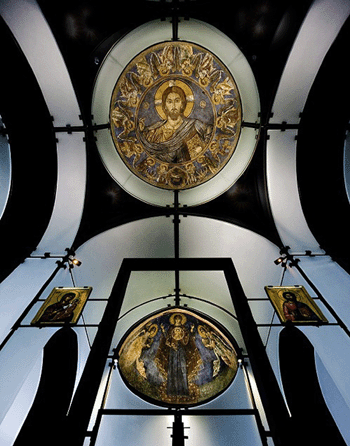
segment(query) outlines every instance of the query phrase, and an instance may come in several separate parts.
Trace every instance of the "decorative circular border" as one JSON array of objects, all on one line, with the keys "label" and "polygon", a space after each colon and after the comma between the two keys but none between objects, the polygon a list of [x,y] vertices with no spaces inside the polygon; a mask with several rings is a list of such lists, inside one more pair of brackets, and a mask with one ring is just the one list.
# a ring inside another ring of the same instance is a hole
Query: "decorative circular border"
[{"label": "decorative circular border", "polygon": [[115,350],[118,363],[118,370],[124,382],[129,389],[141,398],[154,404],[167,407],[192,407],[207,403],[222,394],[232,383],[238,371],[239,349],[236,341],[226,329],[208,316],[195,310],[181,307],[174,307],[157,311],[143,318],[137,322],[126,332]]},{"label": "decorative circular border", "polygon": [[110,121],[112,137],[117,151],[128,168],[139,178],[156,187],[172,190],[182,190],[195,187],[209,180],[222,170],[234,152],[239,138],[242,117],[240,96],[235,82],[231,74],[216,56],[198,45],[183,41],[170,42],[166,41],[153,46],[145,50],[131,61],[118,79],[112,94],[110,110]]},{"label": "decorative circular border", "polygon": [[[95,82],[92,100],[92,106],[93,124],[101,128],[95,132],[97,146],[102,160],[106,169],[114,180],[125,190],[133,196],[148,203],[160,206],[172,206],[174,202],[173,191],[158,188],[147,183],[134,175],[116,152],[109,126],[109,106],[116,80],[121,74],[130,61],[145,49],[160,42],[171,41],[172,37],[172,26],[170,21],[163,22],[159,20],[142,25],[128,34],[115,44],[102,63]],[[179,25],[179,39],[197,44],[206,49],[217,56],[232,74],[240,93],[243,117],[245,122],[254,123],[259,123],[260,102],[256,83],[251,69],[245,57],[239,49],[229,38],[212,26],[196,20],[181,21]],[[207,182],[190,189],[180,191],[180,206],[190,206],[202,204],[215,198],[231,187],[245,171],[249,164],[255,150],[259,129],[243,125],[238,143],[234,152],[227,164],[221,171]]]}]

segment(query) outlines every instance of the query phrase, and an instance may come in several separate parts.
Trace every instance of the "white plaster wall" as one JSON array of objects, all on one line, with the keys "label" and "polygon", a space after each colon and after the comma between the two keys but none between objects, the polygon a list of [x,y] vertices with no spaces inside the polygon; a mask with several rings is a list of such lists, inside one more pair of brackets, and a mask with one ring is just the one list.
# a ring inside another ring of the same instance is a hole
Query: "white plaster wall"
[{"label": "white plaster wall", "polygon": [[339,390],[335,385],[333,380],[324,366],[320,358],[317,353],[315,356],[316,366],[320,387],[327,405],[347,445],[350,444],[349,417],[349,408]]},{"label": "white plaster wall", "polygon": [[350,331],[350,311],[347,311],[350,297],[350,278],[349,274],[327,255],[323,257],[310,257],[301,258],[300,265],[301,268],[316,286],[319,291],[343,321]]},{"label": "white plaster wall", "polygon": [[279,250],[277,246],[265,238],[247,229],[224,222],[208,218],[190,216],[181,219],[180,230],[180,257],[227,257],[232,258],[233,262],[245,293],[247,297],[260,297],[264,296],[264,285],[278,283],[280,279],[280,269],[275,267],[273,262],[279,255]]},{"label": "white plaster wall", "polygon": [[298,189],[296,166],[296,142],[295,138],[297,134],[297,130],[288,130],[283,132],[279,131],[269,131],[270,138],[267,142],[267,164],[266,169],[269,198],[271,205],[271,211],[280,237],[284,246],[290,246],[294,252],[302,252],[308,249],[315,253],[322,253],[323,251],[309,229],[302,210]]},{"label": "white plaster wall", "polygon": [[[349,337],[340,328],[332,326],[324,326],[319,329],[310,327],[302,327],[302,331],[307,336],[314,347],[317,355],[328,375],[327,380],[319,373],[320,383],[326,402],[330,403],[330,398],[334,397],[330,409],[335,421],[343,436],[348,438],[348,425],[344,427],[344,416],[348,421],[350,414],[350,394],[349,390],[350,382],[350,348]],[[337,393],[331,394],[332,387],[337,389]],[[325,387],[326,382],[331,383],[331,387]]]}]

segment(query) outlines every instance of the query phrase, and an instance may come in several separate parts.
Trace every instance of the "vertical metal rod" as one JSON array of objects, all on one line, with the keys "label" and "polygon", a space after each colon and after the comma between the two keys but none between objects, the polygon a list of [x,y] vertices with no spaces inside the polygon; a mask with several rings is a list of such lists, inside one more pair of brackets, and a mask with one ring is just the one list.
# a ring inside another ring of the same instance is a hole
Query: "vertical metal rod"
[{"label": "vertical metal rod", "polygon": [[172,40],[174,41],[178,41],[178,25],[179,21],[178,14],[178,0],[173,0],[172,5],[173,5],[172,10],[173,11],[172,18]]},{"label": "vertical metal rod", "polygon": [[185,446],[185,441],[188,437],[184,435],[184,426],[182,420],[181,414],[177,412],[174,416],[173,428],[172,439],[172,446]]},{"label": "vertical metal rod", "polygon": [[[81,314],[81,318],[83,322],[85,332],[89,347],[91,350],[92,345],[90,339],[83,314]],[[73,286],[74,287],[76,287],[76,282],[75,284],[74,276],[72,271],[73,269],[73,265],[68,264],[69,271],[71,278]]]},{"label": "vertical metal rod", "polygon": [[180,280],[179,275],[180,277],[179,268],[179,226],[180,222],[179,213],[179,191],[175,189],[174,194],[174,217],[173,221],[174,225],[174,244],[175,266],[175,305],[180,305]]},{"label": "vertical metal rod", "polygon": [[110,388],[112,373],[115,368],[114,364],[114,360],[113,358],[110,364],[110,370],[109,370],[106,384],[104,392],[101,403],[100,409],[97,416],[93,430],[92,436],[91,437],[90,446],[94,446],[96,442],[98,433],[102,419],[102,412],[105,407],[108,395]]},{"label": "vertical metal rod", "polygon": [[283,269],[280,282],[280,286],[282,286],[285,274],[287,269],[287,265],[286,264],[283,268],[282,266]]},{"label": "vertical metal rod", "polygon": [[119,316],[124,294],[129,280],[130,270],[126,265],[126,260],[124,259],[115,282],[96,335],[82,375],[74,396],[68,416],[67,431],[70,435],[67,439],[67,446],[78,446],[83,445],[91,415],[103,375],[105,369],[106,357],[108,356],[115,329]]},{"label": "vertical metal rod", "polygon": [[286,437],[285,432],[290,428],[290,417],[273,370],[258,330],[242,287],[231,260],[230,267],[226,267],[224,272],[230,292],[232,300],[239,322],[242,334],[249,357],[251,366],[269,425],[271,435],[276,446],[286,446],[291,444],[290,439]]},{"label": "vertical metal rod", "polygon": [[245,366],[244,362],[242,362],[242,370],[243,370],[248,389],[248,391],[253,407],[255,411],[255,417],[257,425],[260,435],[262,443],[264,446],[268,446],[266,432],[262,423],[259,411],[258,410],[255,399],[250,380],[248,373]]},{"label": "vertical metal rod", "polygon": [[73,268],[72,269],[73,264],[72,266],[68,265],[69,271],[71,278],[73,286],[73,287],[77,287],[76,286],[72,270]]},{"label": "vertical metal rod", "polygon": [[175,259],[179,260],[179,225],[180,221],[179,216],[179,195],[178,197],[179,191],[175,189],[174,194],[174,221],[173,219],[174,225],[174,243]]}]

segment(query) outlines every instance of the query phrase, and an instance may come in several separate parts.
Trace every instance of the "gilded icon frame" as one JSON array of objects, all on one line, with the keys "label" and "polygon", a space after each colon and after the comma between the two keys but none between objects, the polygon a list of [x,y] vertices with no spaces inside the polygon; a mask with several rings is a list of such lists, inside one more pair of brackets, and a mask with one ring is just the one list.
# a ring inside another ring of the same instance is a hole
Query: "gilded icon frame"
[{"label": "gilded icon frame", "polygon": [[303,285],[296,285],[294,286],[265,286],[264,288],[282,324],[287,324],[287,323],[308,325],[309,324],[326,324],[328,321],[318,306],[306,290]]},{"label": "gilded icon frame", "polygon": [[[86,287],[55,287],[50,293],[43,303],[33,319],[31,325],[43,327],[44,326],[52,326],[75,325],[77,322],[92,291],[92,287],[88,286]],[[67,302],[62,302],[63,298]]]}]

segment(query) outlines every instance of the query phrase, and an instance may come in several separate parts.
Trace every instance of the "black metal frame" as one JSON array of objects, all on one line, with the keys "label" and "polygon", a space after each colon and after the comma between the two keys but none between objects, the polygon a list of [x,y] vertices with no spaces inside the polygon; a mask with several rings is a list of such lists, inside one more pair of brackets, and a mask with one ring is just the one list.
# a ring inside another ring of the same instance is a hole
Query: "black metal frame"
[{"label": "black metal frame", "polygon": [[[74,397],[68,416],[67,434],[68,444],[72,446],[82,445],[86,436],[97,435],[88,431],[88,427],[91,415],[109,354],[111,343],[130,276],[132,271],[208,271],[218,270],[224,273],[238,319],[260,396],[271,432],[265,432],[260,422],[258,426],[262,439],[266,443],[266,437],[271,435],[276,446],[287,445],[286,433],[289,426],[289,415],[282,395],[251,312],[249,305],[238,278],[231,258],[156,258],[154,259],[124,259],[120,269],[103,316],[82,376]],[[148,411],[144,415],[160,414],[168,415],[179,411],[165,409],[156,412]],[[205,416],[205,410],[194,410],[182,411],[180,412],[193,415],[198,412]],[[222,415],[229,413],[224,410],[217,409],[215,415]],[[123,414],[144,414],[134,410]],[[256,407],[249,413],[257,415]]]}]

